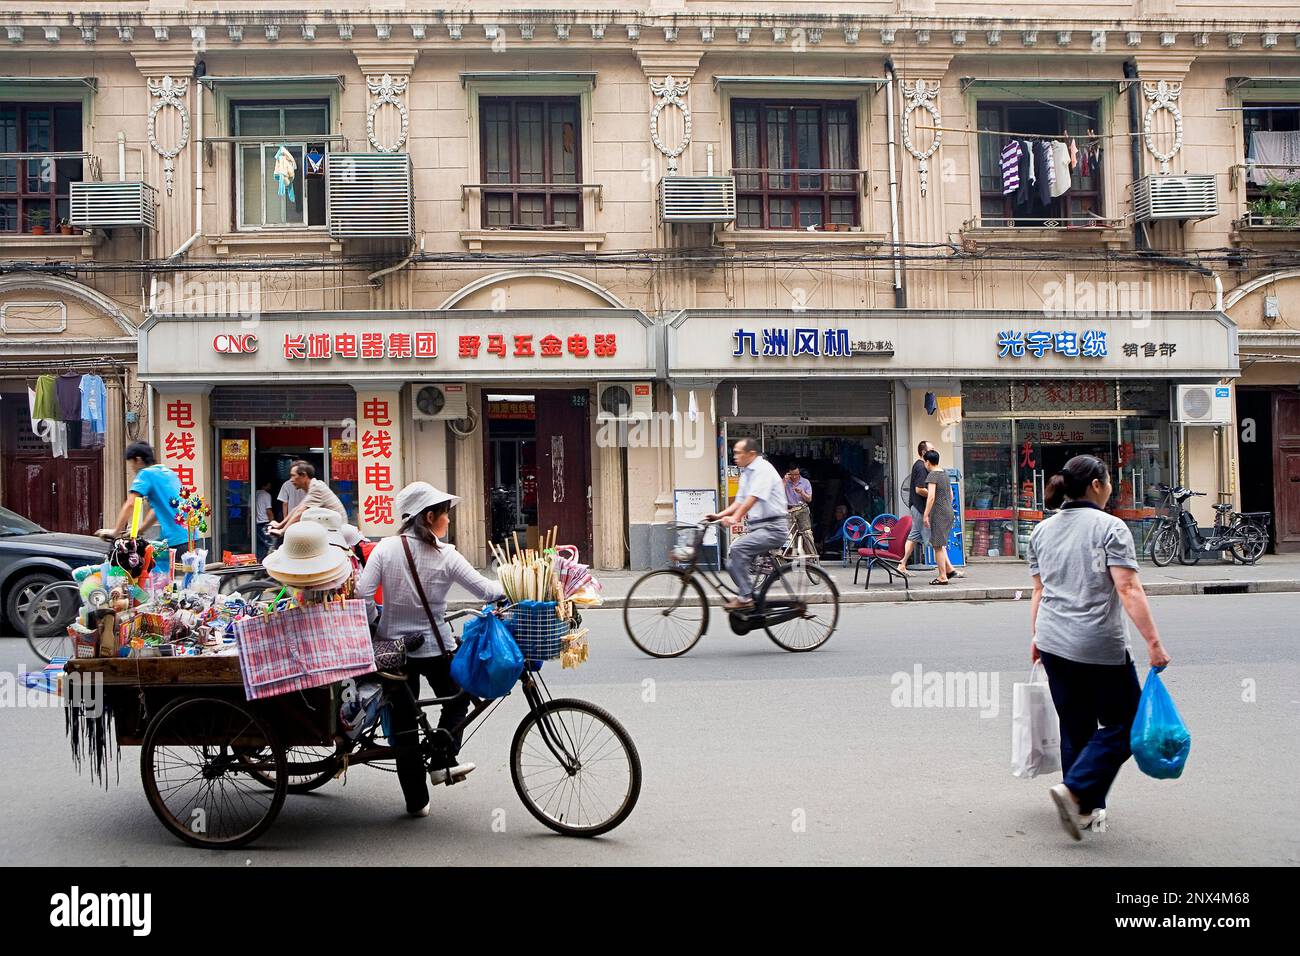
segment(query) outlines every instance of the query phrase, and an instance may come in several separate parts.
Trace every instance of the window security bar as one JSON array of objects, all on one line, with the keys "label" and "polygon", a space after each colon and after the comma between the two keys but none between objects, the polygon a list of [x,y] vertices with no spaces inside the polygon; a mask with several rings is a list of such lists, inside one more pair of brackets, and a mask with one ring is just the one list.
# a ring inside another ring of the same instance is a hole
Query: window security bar
[{"label": "window security bar", "polygon": [[598,210],[603,210],[603,184],[581,183],[537,183],[515,182],[496,182],[494,183],[480,183],[462,184],[461,210],[466,211],[469,192],[475,190],[490,192],[549,193],[565,194],[583,190],[595,190]]},{"label": "window security bar", "polygon": [[[1241,183],[1254,170],[1282,170],[1289,171],[1294,174],[1300,175],[1300,165],[1294,164],[1289,165],[1283,164],[1264,164],[1247,161],[1246,163],[1236,164],[1230,167],[1230,186],[1235,192]],[[1279,177],[1278,182],[1286,181]]]},{"label": "window security bar", "polygon": [[[730,170],[732,176],[751,175],[766,175],[770,177],[801,177],[816,176],[820,178],[839,176],[861,177],[861,190],[866,195],[869,171],[864,169],[813,168],[805,169],[757,168],[734,168]],[[837,191],[825,183],[813,189],[796,189],[792,186],[788,190],[771,186],[769,181],[769,185],[763,188],[770,192],[832,192]],[[841,192],[854,192],[854,186],[850,188]],[[738,183],[738,191],[745,192],[744,188]]]},{"label": "window security bar", "polygon": [[0,162],[7,161],[20,161],[39,162],[49,160],[55,161],[66,160],[81,160],[87,163],[92,181],[101,181],[101,161],[97,155],[82,151],[58,151],[28,152],[0,152]]}]

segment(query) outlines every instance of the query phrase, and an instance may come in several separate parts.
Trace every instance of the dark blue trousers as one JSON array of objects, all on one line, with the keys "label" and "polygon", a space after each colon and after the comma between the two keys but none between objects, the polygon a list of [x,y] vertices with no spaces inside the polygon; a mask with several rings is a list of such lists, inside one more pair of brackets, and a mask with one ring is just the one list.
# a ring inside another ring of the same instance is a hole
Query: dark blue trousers
[{"label": "dark blue trousers", "polygon": [[1041,652],[1053,700],[1060,722],[1063,781],[1078,800],[1081,814],[1105,807],[1106,796],[1123,763],[1131,756],[1130,735],[1142,691],[1131,656],[1121,665],[1101,665],[1075,662],[1046,652]]}]

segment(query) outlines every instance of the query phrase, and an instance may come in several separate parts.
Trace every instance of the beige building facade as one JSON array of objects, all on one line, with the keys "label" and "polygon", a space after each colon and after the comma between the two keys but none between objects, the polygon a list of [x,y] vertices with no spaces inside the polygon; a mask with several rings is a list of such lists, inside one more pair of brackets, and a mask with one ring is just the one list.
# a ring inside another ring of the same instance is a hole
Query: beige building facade
[{"label": "beige building facade", "polygon": [[601,568],[661,565],[674,524],[721,505],[734,485],[727,444],[752,434],[781,467],[797,463],[814,482],[814,525],[830,551],[845,516],[905,512],[901,493],[920,439],[932,440],[958,483],[960,549],[969,560],[1016,556],[1041,513],[1044,481],[1074,452],[1098,453],[1115,471],[1114,509],[1142,539],[1159,511],[1158,484],[1179,482],[1209,493],[1194,508],[1203,525],[1214,501],[1273,513],[1278,548],[1300,547],[1300,31],[1295,5],[1152,0],[1051,4],[892,0],[821,7],[810,3],[476,4],[445,10],[413,2],[310,5],[287,12],[193,2],[74,3],[50,12],[0,0],[0,385],[5,409],[0,503],[73,529],[30,476],[52,456],[26,435],[26,388],[38,374],[99,373],[108,386],[110,423],[102,452],[84,452],[86,526],[115,509],[125,488],[120,446],[143,436],[213,502],[217,551],[257,551],[256,489],[278,496],[290,461],[310,460],[372,537],[393,532],[395,490],[419,477],[460,494],[453,537],[480,564],[491,540],[558,532]]}]

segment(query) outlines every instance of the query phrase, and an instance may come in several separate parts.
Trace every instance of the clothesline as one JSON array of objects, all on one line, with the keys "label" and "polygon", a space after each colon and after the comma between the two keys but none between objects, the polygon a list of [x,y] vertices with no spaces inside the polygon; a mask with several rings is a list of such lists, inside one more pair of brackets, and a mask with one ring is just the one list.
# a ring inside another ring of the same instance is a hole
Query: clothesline
[{"label": "clothesline", "polygon": [[1137,133],[1082,133],[1034,134],[1000,130],[958,128],[942,126],[927,126],[913,125],[914,130],[928,130],[949,133],[962,133],[984,135],[991,135],[1007,138],[1053,141],[1074,138],[1081,141],[1086,141],[1090,144],[1094,141],[1116,138],[1139,138],[1145,134]]}]

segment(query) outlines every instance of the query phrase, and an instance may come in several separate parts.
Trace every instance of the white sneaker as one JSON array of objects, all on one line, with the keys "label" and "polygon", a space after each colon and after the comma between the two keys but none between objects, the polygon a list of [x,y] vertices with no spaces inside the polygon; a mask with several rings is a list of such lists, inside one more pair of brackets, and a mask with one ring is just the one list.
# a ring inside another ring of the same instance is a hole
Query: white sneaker
[{"label": "white sneaker", "polygon": [[424,807],[417,811],[408,811],[408,815],[414,817],[428,817],[430,814],[431,802],[425,804]]},{"label": "white sneaker", "polygon": [[443,769],[437,769],[430,772],[430,779],[433,784],[444,784],[451,785],[463,781],[477,766],[473,763],[468,762]]},{"label": "white sneaker", "polygon": [[1068,788],[1063,783],[1052,786],[1049,793],[1057,809],[1062,826],[1074,841],[1080,841],[1082,837],[1079,824],[1080,818],[1077,800]]},{"label": "white sneaker", "polygon": [[1077,825],[1082,830],[1090,830],[1096,833],[1104,833],[1107,829],[1107,811],[1103,808],[1098,808],[1085,815],[1077,816]]}]

